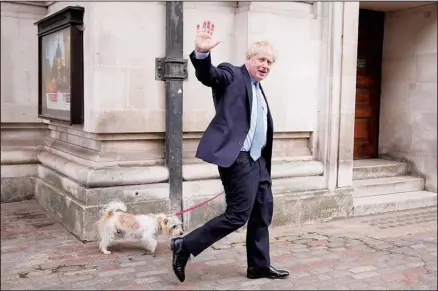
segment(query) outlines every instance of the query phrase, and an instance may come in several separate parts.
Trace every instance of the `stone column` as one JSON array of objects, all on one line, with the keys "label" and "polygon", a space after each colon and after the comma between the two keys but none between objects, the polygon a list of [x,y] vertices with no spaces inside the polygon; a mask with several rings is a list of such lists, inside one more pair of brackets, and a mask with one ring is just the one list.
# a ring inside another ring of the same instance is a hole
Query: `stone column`
[{"label": "stone column", "polygon": [[353,161],[354,139],[355,110],[356,96],[357,51],[358,43],[359,2],[343,2],[344,7],[343,14],[342,62],[341,66],[342,70],[341,85],[339,139],[338,172],[337,187],[351,187],[353,179]]},{"label": "stone column", "polygon": [[44,146],[44,139],[47,134],[47,126],[38,117],[38,70],[36,58],[38,53],[37,28],[32,24],[47,14],[47,9],[42,2],[2,2],[1,9],[2,34],[1,39],[1,203],[7,202],[20,201],[24,199],[30,199],[34,197],[34,178],[37,172],[37,152]]},{"label": "stone column", "polygon": [[341,187],[350,187],[352,182],[354,126],[356,71],[359,2],[353,2],[345,3],[337,2],[331,3],[321,3],[322,7],[324,48],[322,50],[322,56],[320,112],[318,139],[318,156],[324,161],[327,180],[327,188],[331,190]]},{"label": "stone column", "polygon": [[[91,240],[96,237],[95,224],[102,205],[112,200],[122,200],[127,204],[129,212],[142,213],[168,212],[170,208],[168,176],[168,171],[163,159],[164,149],[165,104],[164,83],[155,79],[155,57],[165,57],[165,3],[157,2],[81,2],[80,5],[85,7],[84,22],[84,125],[70,126],[55,122],[49,123],[50,135],[43,150],[37,155],[40,163],[36,180],[36,196],[40,204],[67,228],[82,240]],[[49,6],[49,13],[55,12],[72,3],[56,2]]]},{"label": "stone column", "polygon": [[319,137],[319,158],[323,161],[327,185],[327,189],[332,191],[336,188],[338,171],[339,131],[340,100],[341,92],[341,81],[342,69],[341,65],[342,57],[342,33],[343,3],[339,2],[322,3],[322,8],[323,26],[322,24],[323,48],[321,51],[321,59],[322,63],[320,92],[321,92],[320,102]]}]

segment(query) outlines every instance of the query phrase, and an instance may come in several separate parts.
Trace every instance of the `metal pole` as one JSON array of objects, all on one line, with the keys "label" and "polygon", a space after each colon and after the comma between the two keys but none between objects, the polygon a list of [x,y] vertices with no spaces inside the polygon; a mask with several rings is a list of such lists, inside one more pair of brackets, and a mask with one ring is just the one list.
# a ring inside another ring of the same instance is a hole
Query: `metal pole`
[{"label": "metal pole", "polygon": [[166,115],[165,124],[166,128],[165,137],[165,158],[169,173],[169,180],[171,209],[172,213],[182,210],[182,134],[183,136],[182,123],[183,95],[183,82],[187,77],[187,60],[183,59],[183,1],[173,1],[171,2],[166,2],[166,56],[162,59],[156,58],[156,79],[165,82],[166,110]]}]

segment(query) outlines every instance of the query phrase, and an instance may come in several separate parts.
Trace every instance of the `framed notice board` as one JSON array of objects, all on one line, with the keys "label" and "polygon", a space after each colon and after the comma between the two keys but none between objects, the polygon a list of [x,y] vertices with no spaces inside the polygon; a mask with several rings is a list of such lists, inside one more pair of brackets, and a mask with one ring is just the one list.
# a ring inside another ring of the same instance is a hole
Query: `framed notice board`
[{"label": "framed notice board", "polygon": [[69,6],[35,23],[38,27],[38,80],[39,84],[38,103],[38,116],[41,118],[66,122],[70,124],[83,124],[84,87],[83,44],[83,22],[84,8],[79,6]]}]

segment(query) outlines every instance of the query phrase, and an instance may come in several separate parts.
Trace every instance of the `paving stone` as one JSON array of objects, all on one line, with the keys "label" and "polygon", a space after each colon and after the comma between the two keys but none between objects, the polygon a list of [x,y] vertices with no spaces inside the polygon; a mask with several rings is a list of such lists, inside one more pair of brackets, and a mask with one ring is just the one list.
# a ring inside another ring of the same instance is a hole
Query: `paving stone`
[{"label": "paving stone", "polygon": [[98,276],[103,277],[107,277],[111,276],[120,275],[132,272],[135,272],[135,269],[133,268],[128,268],[124,269],[112,270],[99,273]]},{"label": "paving stone", "polygon": [[136,273],[136,277],[144,277],[157,275],[166,274],[170,272],[168,269],[161,269],[163,270],[148,271],[144,272],[140,272]]},{"label": "paving stone", "polygon": [[333,270],[329,275],[334,278],[338,278],[350,276],[352,275],[351,272],[344,270]]},{"label": "paving stone", "polygon": [[374,272],[370,271],[368,272],[364,272],[352,275],[353,278],[357,279],[361,279],[373,277],[381,275],[377,272]]},{"label": "paving stone", "polygon": [[377,268],[373,266],[361,266],[363,267],[359,267],[351,268],[350,271],[354,273],[360,273],[374,270]]},{"label": "paving stone", "polygon": [[[243,242],[235,242],[235,238],[224,240],[191,261],[186,270],[186,282],[180,283],[172,273],[171,254],[166,246],[159,246],[155,257],[146,255],[144,250],[125,248],[120,245],[114,246],[112,254],[107,256],[100,253],[96,243],[83,244],[61,226],[47,216],[42,208],[35,201],[1,204],[1,255],[1,290],[58,290],[62,289],[77,290],[215,290],[263,289],[292,290],[436,290],[437,286],[437,250],[436,227],[411,235],[404,232],[397,236],[375,238],[360,231],[350,234],[351,226],[343,228],[341,223],[329,222],[323,224],[298,227],[276,228],[271,229],[271,261],[274,266],[287,269],[291,274],[288,279],[271,281],[266,279],[250,280],[246,278],[246,250]],[[401,213],[346,220],[346,224],[354,223],[376,231],[383,225],[417,223],[412,217],[426,218],[434,215],[424,210],[410,211],[411,217]],[[22,219],[24,213],[31,215],[35,219]],[[392,231],[401,226],[395,226]],[[366,225],[372,223],[377,226]]]},{"label": "paving stone", "polygon": [[312,274],[325,274],[330,272],[331,270],[332,272],[332,268],[328,267],[322,267],[318,268],[314,268],[309,271]]}]

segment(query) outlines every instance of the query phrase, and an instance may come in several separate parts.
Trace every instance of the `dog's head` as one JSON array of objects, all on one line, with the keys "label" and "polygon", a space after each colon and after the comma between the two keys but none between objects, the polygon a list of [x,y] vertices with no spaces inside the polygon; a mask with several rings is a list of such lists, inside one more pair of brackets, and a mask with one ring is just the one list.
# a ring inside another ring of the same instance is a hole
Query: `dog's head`
[{"label": "dog's head", "polygon": [[158,222],[160,226],[162,233],[169,236],[174,237],[178,236],[183,235],[183,225],[181,221],[179,220],[177,216],[171,215],[171,216],[163,214],[159,214],[157,217]]}]

